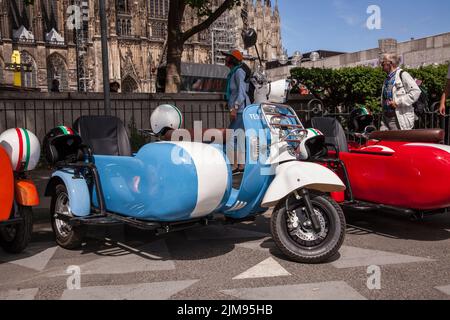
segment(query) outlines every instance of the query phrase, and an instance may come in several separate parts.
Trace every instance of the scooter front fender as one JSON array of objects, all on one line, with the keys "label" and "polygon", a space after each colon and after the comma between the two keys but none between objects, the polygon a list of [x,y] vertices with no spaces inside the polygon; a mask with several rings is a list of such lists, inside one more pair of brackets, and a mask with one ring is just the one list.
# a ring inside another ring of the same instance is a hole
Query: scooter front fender
[{"label": "scooter front fender", "polygon": [[333,172],[325,167],[318,164],[305,162],[293,161],[282,164],[277,167],[275,178],[266,193],[261,206],[264,208],[271,208],[276,206],[278,202],[296,190],[305,189],[313,190],[326,193],[339,192],[346,190],[345,186],[341,179]]},{"label": "scooter front fender", "polygon": [[23,206],[31,207],[38,206],[40,202],[39,201],[39,197],[36,186],[32,181],[28,180],[17,180],[15,183],[15,196],[17,203]]},{"label": "scooter front fender", "polygon": [[50,181],[47,186],[46,193],[45,195],[48,197],[53,195],[56,187],[58,184],[63,183],[67,190],[69,198],[71,212],[74,216],[79,217],[85,217],[91,215],[91,199],[89,190],[86,181],[81,177],[74,178],[74,173],[68,170],[62,170],[54,172]]}]

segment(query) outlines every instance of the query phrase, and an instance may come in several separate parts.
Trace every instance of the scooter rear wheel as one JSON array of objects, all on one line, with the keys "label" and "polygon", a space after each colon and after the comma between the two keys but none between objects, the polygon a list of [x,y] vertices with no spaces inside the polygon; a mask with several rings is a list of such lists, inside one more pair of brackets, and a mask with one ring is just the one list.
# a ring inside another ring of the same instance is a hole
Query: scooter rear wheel
[{"label": "scooter rear wheel", "polygon": [[19,205],[18,208],[18,216],[23,219],[21,222],[16,224],[2,227],[0,227],[0,245],[6,252],[14,254],[21,253],[28,245],[30,241],[32,233],[33,225],[33,214],[32,209],[33,208]]},{"label": "scooter rear wheel", "polygon": [[66,187],[62,183],[56,186],[51,202],[51,222],[57,244],[65,249],[72,250],[80,248],[82,246],[85,229],[82,227],[75,227],[71,226],[65,221],[58,219],[57,215],[63,215],[69,218],[73,217],[70,211],[70,201]]},{"label": "scooter rear wheel", "polygon": [[304,210],[305,206],[302,199],[298,200],[292,195],[289,196],[289,213],[286,207],[286,199],[282,200],[274,210],[271,221],[271,230],[273,238],[277,246],[287,257],[296,262],[311,264],[322,263],[327,261],[337,254],[344,241],[345,235],[346,225],[344,213],[338,204],[333,200],[326,196],[311,196],[312,205],[321,227],[321,231],[317,233],[312,230],[311,224],[306,217]]}]

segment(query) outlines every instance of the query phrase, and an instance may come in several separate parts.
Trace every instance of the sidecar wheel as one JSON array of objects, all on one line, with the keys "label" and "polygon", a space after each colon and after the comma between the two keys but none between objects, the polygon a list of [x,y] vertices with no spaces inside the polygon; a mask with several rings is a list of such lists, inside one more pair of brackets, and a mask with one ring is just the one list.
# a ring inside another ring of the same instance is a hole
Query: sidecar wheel
[{"label": "sidecar wheel", "polygon": [[23,219],[23,221],[17,224],[3,227],[0,228],[0,245],[6,252],[14,254],[21,253],[28,245],[30,241],[32,233],[33,225],[33,216],[32,207],[18,206],[19,217]]},{"label": "sidecar wheel", "polygon": [[[335,256],[342,245],[345,237],[346,224],[345,217],[341,208],[335,201],[328,197],[324,196],[316,196],[310,195],[314,210],[319,219],[322,229],[320,233],[314,232],[308,222],[303,209],[304,207],[303,200],[296,200],[291,194],[290,199],[290,209],[291,215],[287,213],[286,206],[286,199],[282,200],[274,210],[271,221],[271,230],[273,238],[278,248],[287,256],[294,261],[309,264],[323,263]],[[292,213],[295,212],[299,220],[292,223]]]},{"label": "sidecar wheel", "polygon": [[74,217],[70,211],[70,202],[67,190],[64,184],[58,184],[56,188],[51,200],[51,222],[57,244],[65,249],[72,250],[81,248],[85,231],[84,227],[75,227],[71,226],[66,222],[54,216],[60,214],[69,217]]}]

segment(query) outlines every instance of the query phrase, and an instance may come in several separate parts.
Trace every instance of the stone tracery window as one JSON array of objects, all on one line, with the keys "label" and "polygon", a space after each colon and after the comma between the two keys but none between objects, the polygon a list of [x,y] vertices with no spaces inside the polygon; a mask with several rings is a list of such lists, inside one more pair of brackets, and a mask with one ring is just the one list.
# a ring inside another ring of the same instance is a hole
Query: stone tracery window
[{"label": "stone tracery window", "polygon": [[130,13],[129,9],[129,5],[128,0],[117,0],[116,9],[117,7],[117,13],[128,14]]},{"label": "stone tracery window", "polygon": [[153,22],[152,25],[152,38],[159,39],[165,39],[166,35],[166,23],[162,22]]},{"label": "stone tracery window", "polygon": [[21,63],[24,64],[30,64],[31,66],[31,72],[26,72],[22,71],[21,74],[22,83],[22,87],[33,88],[37,87],[37,66],[35,61],[33,57],[26,51],[22,51],[21,54]]},{"label": "stone tracery window", "polygon": [[149,0],[150,19],[151,18],[158,18],[162,19],[167,18],[169,9],[169,0]]},{"label": "stone tracery window", "polygon": [[66,63],[63,57],[56,53],[47,58],[47,76],[48,86],[49,92],[52,87],[52,83],[55,79],[59,81],[59,87],[60,91],[68,91],[68,80]]}]

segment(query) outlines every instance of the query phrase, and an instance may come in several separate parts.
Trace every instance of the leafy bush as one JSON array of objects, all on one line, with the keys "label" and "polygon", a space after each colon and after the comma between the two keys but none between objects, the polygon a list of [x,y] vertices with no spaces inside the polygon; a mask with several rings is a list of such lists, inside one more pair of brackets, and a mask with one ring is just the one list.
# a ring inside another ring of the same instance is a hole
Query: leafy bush
[{"label": "leafy bush", "polygon": [[[372,112],[377,113],[381,111],[380,99],[382,87],[386,76],[381,68],[377,68],[358,66],[360,67],[349,67],[338,69],[327,69],[315,68],[311,69],[299,68],[295,68],[291,70],[291,76],[307,87],[315,96],[323,101],[325,106],[329,111],[344,106],[347,110],[351,110],[358,105],[364,105],[369,108]],[[448,65],[440,65],[438,66],[429,66],[416,69],[405,69],[414,77],[423,81],[423,85],[429,93],[430,104],[439,100],[445,85]]]},{"label": "leafy bush", "polygon": [[132,152],[136,152],[140,150],[140,148],[149,143],[149,139],[143,136],[139,131],[136,125],[134,118],[133,117],[128,125],[128,126],[130,134],[130,141]]}]

